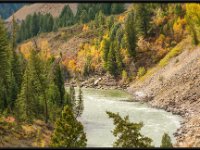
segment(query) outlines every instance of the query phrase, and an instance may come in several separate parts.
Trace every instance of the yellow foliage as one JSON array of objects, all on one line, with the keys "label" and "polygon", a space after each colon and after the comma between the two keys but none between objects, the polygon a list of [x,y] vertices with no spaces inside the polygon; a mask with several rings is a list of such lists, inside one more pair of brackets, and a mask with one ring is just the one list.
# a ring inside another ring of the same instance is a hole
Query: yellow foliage
[{"label": "yellow foliage", "polygon": [[26,59],[28,59],[30,55],[30,50],[33,49],[33,44],[30,40],[29,42],[22,44],[19,49],[22,54],[23,54]]},{"label": "yellow foliage", "polygon": [[125,16],[120,15],[118,19],[119,22],[124,22]]},{"label": "yellow foliage", "polygon": [[192,27],[194,31],[195,29],[197,35],[196,39],[197,37],[199,41],[200,39],[200,31],[199,33],[200,29],[200,4],[194,3],[190,3],[186,4],[186,15],[188,19],[190,25],[190,29]]},{"label": "yellow foliage", "polygon": [[48,40],[40,40],[39,44],[40,50],[41,48],[41,53],[40,54],[42,58],[42,59],[46,60],[51,57],[51,53],[49,45]]},{"label": "yellow foliage", "polygon": [[84,23],[82,31],[86,31],[85,32],[89,30],[89,26],[85,24]]},{"label": "yellow foliage", "polygon": [[164,46],[165,36],[163,34],[159,34],[161,35],[156,39],[155,44],[160,45],[162,48]]},{"label": "yellow foliage", "polygon": [[72,71],[72,72],[76,72],[76,61],[73,59],[71,59],[68,64],[68,69]]},{"label": "yellow foliage", "polygon": [[182,19],[180,19],[180,16],[177,21],[174,23],[173,28],[174,34],[176,41],[179,41],[181,38],[183,34],[185,28],[186,22],[184,18]]}]

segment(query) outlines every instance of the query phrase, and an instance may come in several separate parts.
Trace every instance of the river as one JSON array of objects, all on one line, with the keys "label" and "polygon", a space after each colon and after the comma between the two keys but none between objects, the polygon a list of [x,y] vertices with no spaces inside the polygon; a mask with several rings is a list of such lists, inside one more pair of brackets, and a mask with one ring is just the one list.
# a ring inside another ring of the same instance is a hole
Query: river
[{"label": "river", "polygon": [[[152,108],[143,103],[135,102],[130,102],[131,98],[131,95],[123,91],[119,90],[101,90],[95,89],[83,88],[84,110],[82,116],[78,119],[83,123],[84,127],[88,141],[87,142],[87,147],[111,147],[115,139],[111,132],[114,129],[113,120],[108,118],[106,111],[117,112],[122,116],[129,115],[130,120],[134,122],[139,122],[141,121],[145,124],[141,131],[144,135],[149,137],[153,139],[154,146],[159,147],[161,142],[162,136],[164,132],[168,133],[172,139],[173,144],[175,141],[175,137],[174,139],[173,133],[180,127],[181,117],[172,114],[163,110]],[[76,90],[76,94],[78,94],[78,90]]]}]

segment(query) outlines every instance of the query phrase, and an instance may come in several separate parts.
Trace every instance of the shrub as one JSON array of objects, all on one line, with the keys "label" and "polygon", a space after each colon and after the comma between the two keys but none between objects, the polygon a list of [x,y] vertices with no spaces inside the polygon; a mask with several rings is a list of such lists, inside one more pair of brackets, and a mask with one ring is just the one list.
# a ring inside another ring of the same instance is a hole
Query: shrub
[{"label": "shrub", "polygon": [[144,67],[140,67],[138,70],[137,75],[139,77],[141,77],[145,75],[146,71]]},{"label": "shrub", "polygon": [[168,53],[164,58],[160,60],[159,65],[159,66],[163,67],[163,66],[167,65],[169,60],[174,57],[181,53],[182,49],[177,47],[174,48],[169,52]]}]

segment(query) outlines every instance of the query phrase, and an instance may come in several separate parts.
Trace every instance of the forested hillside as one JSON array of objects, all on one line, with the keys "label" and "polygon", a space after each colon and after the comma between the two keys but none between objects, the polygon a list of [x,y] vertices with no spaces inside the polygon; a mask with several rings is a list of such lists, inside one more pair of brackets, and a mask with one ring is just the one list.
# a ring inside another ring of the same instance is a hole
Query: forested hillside
[{"label": "forested hillside", "polygon": [[[25,146],[68,147],[87,147],[87,137],[82,124],[78,119],[82,114],[84,109],[83,98],[81,87],[91,84],[93,88],[99,85],[126,87],[133,83],[143,81],[158,70],[167,66],[171,59],[182,53],[187,44],[193,47],[198,46],[200,41],[200,4],[172,3],[139,3],[129,4],[129,7],[121,3],[79,3],[75,14],[69,5],[64,6],[57,18],[50,13],[35,13],[27,15],[25,19],[19,24],[16,22],[15,15],[12,16],[12,29],[9,35],[1,19],[0,26],[0,113],[2,127],[0,127],[0,133],[6,137],[1,139],[2,145],[10,146],[15,137],[18,142],[13,145],[20,146],[25,139]],[[114,135],[120,134],[123,138],[116,141],[114,146],[119,147],[152,147],[152,140],[139,132],[144,124],[133,124],[129,121],[128,117],[122,118],[118,115],[108,112],[109,117],[113,119],[116,128]],[[169,137],[164,133],[163,140],[163,147],[172,147]],[[65,90],[65,83],[70,83],[69,90]],[[78,86],[78,93],[75,93],[74,85]],[[12,128],[7,135],[7,128]],[[129,133],[137,133],[136,137],[132,134],[126,134]],[[161,77],[158,77],[160,81],[165,80]],[[36,133],[35,127],[40,128]],[[3,12],[4,16],[9,13]],[[121,127],[127,127],[127,130]]]}]

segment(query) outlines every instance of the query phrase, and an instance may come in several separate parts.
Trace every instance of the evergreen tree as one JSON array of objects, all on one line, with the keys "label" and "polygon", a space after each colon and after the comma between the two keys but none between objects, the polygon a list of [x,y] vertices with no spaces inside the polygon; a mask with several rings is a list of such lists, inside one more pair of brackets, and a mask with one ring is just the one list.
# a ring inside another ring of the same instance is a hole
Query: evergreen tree
[{"label": "evergreen tree", "polygon": [[15,110],[16,116],[19,120],[24,121],[29,121],[29,122],[33,120],[33,118],[38,118],[38,117],[40,113],[41,106],[38,100],[38,94],[36,93],[35,92],[33,84],[34,80],[33,82],[34,79],[31,73],[30,67],[29,64],[26,68],[25,73],[23,77],[23,80],[21,90],[16,101],[16,105]]},{"label": "evergreen tree", "polygon": [[69,99],[68,104],[72,109],[74,113],[74,109],[76,105],[76,101],[75,92],[75,88],[72,86],[70,86],[69,93]]},{"label": "evergreen tree", "polygon": [[83,100],[83,96],[82,91],[80,86],[79,88],[78,99],[77,100],[76,113],[75,114],[76,118],[81,116],[83,112],[84,108]]},{"label": "evergreen tree", "polygon": [[151,14],[149,10],[149,5],[145,4],[137,4],[136,7],[136,17],[137,23],[138,33],[143,36],[146,37],[148,35],[148,31],[150,27],[150,24]]},{"label": "evergreen tree", "polygon": [[112,15],[113,14],[117,14],[121,13],[125,11],[124,4],[125,3],[112,3],[111,10]]},{"label": "evergreen tree", "polygon": [[20,90],[22,79],[22,73],[23,75],[22,68],[22,61],[21,63],[20,58],[17,54],[16,51],[16,38],[17,28],[17,24],[15,20],[14,16],[13,14],[12,23],[12,34],[11,38],[12,44],[11,63],[12,80],[12,101],[11,108],[15,107],[14,106],[14,101],[15,101]]},{"label": "evergreen tree", "polygon": [[125,23],[125,32],[126,38],[127,48],[130,56],[135,57],[136,55],[136,48],[137,38],[136,34],[137,35],[135,27],[135,20],[133,11],[131,11],[128,15],[128,17]]},{"label": "evergreen tree", "polygon": [[84,10],[81,12],[80,19],[80,23],[82,23],[83,24],[88,22],[89,21],[87,12],[88,11]]},{"label": "evergreen tree", "polygon": [[111,15],[108,20],[107,23],[107,25],[109,29],[109,31],[114,23],[114,17],[115,16]]},{"label": "evergreen tree", "polygon": [[88,12],[88,16],[89,20],[93,20],[95,17],[95,11],[93,7],[90,7]]},{"label": "evergreen tree", "polygon": [[103,3],[101,4],[100,5],[100,10],[106,15],[110,15],[111,13],[111,8],[112,4],[110,3]]},{"label": "evergreen tree", "polygon": [[160,147],[163,148],[170,148],[174,146],[172,145],[170,136],[166,133],[164,133],[162,137],[162,142]]},{"label": "evergreen tree", "polygon": [[59,26],[62,27],[70,26],[70,25],[74,24],[74,15],[70,7],[68,6],[70,5],[66,5],[66,7],[65,5],[59,17]]},{"label": "evergreen tree", "polygon": [[107,68],[108,56],[110,45],[110,39],[108,38],[104,38],[101,44],[101,48],[103,52],[103,56],[102,56],[104,63],[104,68]]},{"label": "evergreen tree", "polygon": [[58,19],[55,19],[54,22],[53,27],[53,31],[56,32],[58,31]]},{"label": "evergreen tree", "polygon": [[11,50],[8,41],[7,33],[2,21],[0,20],[0,55],[0,90],[0,110],[3,111],[10,106],[12,98],[11,99],[12,91],[12,79],[11,74],[12,76],[11,67]]},{"label": "evergreen tree", "polygon": [[60,64],[56,63],[54,67],[54,74],[53,72],[54,76],[53,79],[56,86],[57,86],[59,93],[58,105],[60,106],[64,106],[65,100],[64,95],[65,97],[65,93],[64,80],[63,72]]},{"label": "evergreen tree", "polygon": [[111,43],[108,55],[107,65],[107,69],[110,74],[116,76],[117,74],[117,69],[116,56],[114,48],[114,43]]},{"label": "evergreen tree", "polygon": [[[16,107],[21,109],[21,114],[26,114],[24,118],[30,120],[26,117],[34,118],[37,118],[44,119],[47,124],[49,118],[48,107],[47,97],[48,85],[48,81],[46,71],[45,73],[47,67],[44,64],[39,57],[37,52],[33,50],[31,50],[29,61],[26,68],[25,74],[23,80],[21,91],[17,100],[19,107]],[[27,109],[28,109],[29,113],[26,113]],[[31,115],[33,116],[29,116],[29,114]],[[29,96],[26,95],[31,95]],[[29,106],[26,105],[31,105]]]},{"label": "evergreen tree", "polygon": [[76,120],[72,111],[69,106],[65,106],[60,119],[56,122],[56,126],[53,135],[51,139],[51,146],[54,147],[62,147],[73,148],[82,147],[86,147],[86,141],[87,143],[86,135],[84,132],[83,126],[80,122]]},{"label": "evergreen tree", "polygon": [[143,124],[141,123],[134,123],[130,122],[129,117],[127,116],[123,118],[118,114],[113,113],[111,112],[107,112],[109,118],[112,118],[115,126],[115,128],[113,131],[113,135],[119,138],[114,142],[113,146],[115,147],[128,148],[143,148],[152,147],[151,142],[152,144],[152,139],[146,137],[140,133],[140,131],[143,126]]}]

